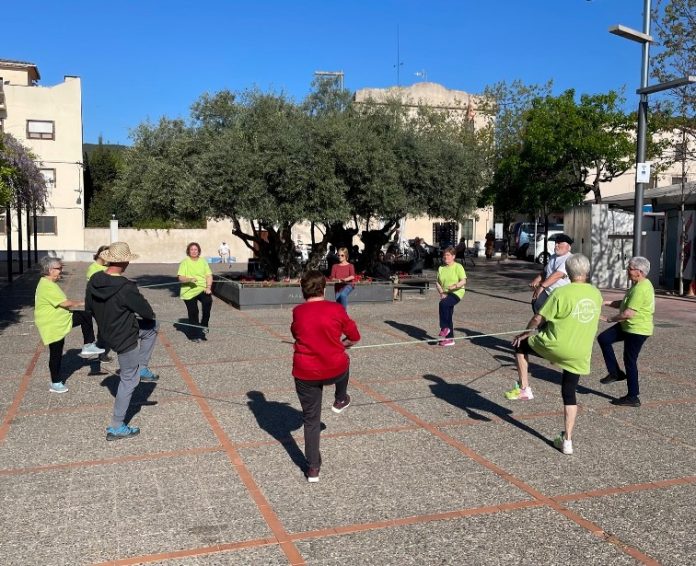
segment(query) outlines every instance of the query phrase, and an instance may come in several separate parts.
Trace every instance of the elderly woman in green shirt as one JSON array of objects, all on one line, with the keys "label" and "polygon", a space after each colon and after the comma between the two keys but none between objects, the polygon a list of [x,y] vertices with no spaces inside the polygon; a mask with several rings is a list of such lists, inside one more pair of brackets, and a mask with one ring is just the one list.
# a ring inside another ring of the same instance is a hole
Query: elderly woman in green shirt
[{"label": "elderly woman in green shirt", "polygon": [[464,296],[467,277],[463,266],[455,261],[456,253],[455,248],[450,246],[443,251],[443,264],[438,269],[436,286],[440,295],[439,310],[440,334],[440,346],[454,346],[453,312],[455,307]]},{"label": "elderly woman in green shirt", "polygon": [[[201,249],[199,244],[195,242],[190,242],[187,247],[186,252],[187,258],[180,263],[177,274],[181,283],[180,296],[186,305],[189,323],[193,328],[187,334],[193,341],[205,340],[207,332],[212,305],[212,285],[213,279],[212,272],[205,258],[201,258]],[[198,302],[201,303],[202,311],[200,321],[199,316]]]},{"label": "elderly woman in green shirt", "polygon": [[83,306],[85,302],[68,299],[57,283],[61,276],[64,267],[60,258],[45,256],[40,260],[41,278],[37,286],[35,296],[35,308],[34,319],[43,343],[49,347],[49,369],[52,383],[49,391],[56,393],[66,393],[68,389],[60,375],[65,338],[74,326],[81,326],[84,341],[84,345],[79,355],[85,358],[89,358],[104,353],[105,349],[96,347],[91,314],[81,310],[68,310],[72,308]]}]

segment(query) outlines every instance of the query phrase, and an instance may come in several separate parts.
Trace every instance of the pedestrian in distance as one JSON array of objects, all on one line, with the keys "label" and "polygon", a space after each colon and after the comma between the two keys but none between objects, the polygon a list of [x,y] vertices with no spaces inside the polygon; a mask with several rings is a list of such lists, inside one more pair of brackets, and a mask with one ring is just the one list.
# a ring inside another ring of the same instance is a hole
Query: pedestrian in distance
[{"label": "pedestrian in distance", "polygon": [[454,338],[453,317],[454,308],[464,296],[467,277],[464,267],[456,261],[456,249],[450,246],[443,251],[443,264],[438,269],[436,285],[440,298],[439,304],[440,346],[455,346]]},{"label": "pedestrian in distance", "polygon": [[338,256],[339,262],[331,266],[330,279],[335,282],[335,292],[336,302],[340,304],[347,310],[348,304],[348,296],[354,289],[352,282],[355,278],[355,270],[353,264],[349,263],[349,253],[347,248],[343,247],[338,249]]},{"label": "pedestrian in distance", "polygon": [[134,390],[140,382],[156,383],[159,378],[148,367],[157,338],[158,326],[155,314],[147,300],[142,295],[134,282],[126,278],[124,274],[130,262],[138,258],[125,242],[115,242],[99,256],[110,264],[105,271],[96,273],[90,280],[87,287],[87,306],[96,319],[101,333],[107,345],[116,352],[120,369],[118,390],[116,394],[110,426],[106,430],[106,440],[110,441],[132,437],[139,434],[140,428],[130,426],[124,421]]},{"label": "pedestrian in distance", "polygon": [[305,302],[294,308],[291,332],[295,340],[292,373],[303,416],[305,449],[307,464],[305,472],[308,482],[318,482],[322,462],[320,450],[321,413],[323,386],[335,385],[333,412],[339,414],[349,407],[351,399],[347,392],[350,360],[345,350],[360,340],[360,335],[356,324],[339,304],[324,300],[326,278],[318,271],[308,271],[301,280],[301,288]]},{"label": "pedestrian in distance", "polygon": [[[614,405],[636,407],[640,406],[639,378],[637,361],[643,345],[653,333],[653,319],[655,307],[655,297],[653,285],[647,277],[650,270],[650,261],[644,257],[637,256],[630,259],[627,267],[628,277],[632,285],[622,300],[606,301],[603,305],[619,309],[618,314],[610,317],[602,316],[602,321],[618,323],[600,333],[597,339],[600,346],[608,373],[600,382],[605,384],[627,380],[628,394],[612,401]],[[624,342],[623,356],[625,372],[620,369],[612,346],[617,342]]]},{"label": "pedestrian in distance", "polygon": [[532,309],[535,314],[539,312],[554,290],[570,283],[565,267],[565,263],[571,255],[571,247],[573,243],[573,239],[569,236],[565,234],[558,234],[554,247],[554,252],[549,260],[542,273],[536,276],[529,285],[533,289],[532,302]]},{"label": "pedestrian in distance", "polygon": [[69,310],[77,307],[84,306],[84,302],[68,299],[58,284],[63,270],[63,264],[61,258],[45,256],[40,261],[41,278],[37,286],[35,294],[35,322],[43,343],[49,347],[49,369],[51,380],[50,392],[59,393],[69,392],[65,380],[61,378],[61,368],[65,338],[74,326],[81,326],[84,344],[79,355],[84,358],[91,358],[104,353],[104,349],[96,347],[91,315],[83,310]]},{"label": "pedestrian in distance", "polygon": [[222,265],[226,265],[229,264],[230,254],[230,247],[223,241],[218,249],[218,253],[220,257]]},{"label": "pedestrian in distance", "polygon": [[[180,296],[186,305],[188,316],[188,323],[193,326],[186,334],[194,341],[205,340],[207,334],[212,305],[212,288],[213,276],[210,267],[205,259],[201,257],[201,249],[199,243],[192,242],[187,245],[186,252],[187,257],[180,263],[177,274],[181,283]],[[199,301],[201,305],[200,320],[198,305]]]},{"label": "pedestrian in distance", "polygon": [[515,337],[512,342],[515,349],[517,370],[519,380],[513,389],[504,394],[508,400],[530,400],[534,398],[528,377],[529,354],[535,354],[559,366],[562,370],[561,390],[564,407],[564,430],[554,440],[554,445],[565,454],[573,454],[572,438],[577,414],[576,390],[580,375],[589,375],[592,349],[601,311],[602,297],[598,290],[587,282],[590,269],[590,262],[583,254],[573,254],[565,263],[570,283],[555,290],[538,313],[534,314],[527,326],[527,331]]}]

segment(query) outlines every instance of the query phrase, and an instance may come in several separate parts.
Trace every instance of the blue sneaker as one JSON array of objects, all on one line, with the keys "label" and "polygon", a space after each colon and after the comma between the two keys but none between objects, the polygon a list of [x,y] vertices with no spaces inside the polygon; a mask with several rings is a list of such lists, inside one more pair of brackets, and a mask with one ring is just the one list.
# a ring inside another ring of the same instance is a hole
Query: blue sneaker
[{"label": "blue sneaker", "polygon": [[55,393],[66,393],[69,391],[65,384],[61,382],[56,382],[58,383],[52,383],[49,391]]},{"label": "blue sneaker", "polygon": [[157,382],[159,378],[159,375],[152,372],[149,368],[145,367],[140,370],[140,382]]},{"label": "blue sneaker", "polygon": [[107,427],[106,432],[106,441],[112,441],[120,439],[129,438],[138,435],[141,430],[137,427],[131,427],[127,425],[123,424],[117,428],[111,427]]}]

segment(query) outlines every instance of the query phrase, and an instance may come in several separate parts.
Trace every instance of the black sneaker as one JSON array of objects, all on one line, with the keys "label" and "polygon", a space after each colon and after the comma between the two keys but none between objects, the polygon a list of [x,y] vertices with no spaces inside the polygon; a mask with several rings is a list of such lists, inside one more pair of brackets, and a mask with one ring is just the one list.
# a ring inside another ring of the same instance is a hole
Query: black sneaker
[{"label": "black sneaker", "polygon": [[627,395],[616,399],[611,400],[611,404],[619,406],[636,407],[640,407],[641,405],[640,399],[637,397]]},{"label": "black sneaker", "polygon": [[111,363],[114,361],[113,357],[112,357],[105,353],[99,355],[99,362],[104,363]]},{"label": "black sneaker", "polygon": [[604,378],[600,379],[600,383],[604,384],[608,384],[619,381],[623,381],[627,379],[626,375],[623,371],[619,370],[617,374],[607,374]]},{"label": "black sneaker", "polygon": [[306,473],[307,481],[311,483],[314,483],[319,482],[319,473],[320,469],[318,468],[313,468],[309,467]]},{"label": "black sneaker", "polygon": [[343,411],[350,406],[351,399],[349,395],[346,395],[345,399],[341,401],[336,401],[332,406],[332,411],[339,414]]}]

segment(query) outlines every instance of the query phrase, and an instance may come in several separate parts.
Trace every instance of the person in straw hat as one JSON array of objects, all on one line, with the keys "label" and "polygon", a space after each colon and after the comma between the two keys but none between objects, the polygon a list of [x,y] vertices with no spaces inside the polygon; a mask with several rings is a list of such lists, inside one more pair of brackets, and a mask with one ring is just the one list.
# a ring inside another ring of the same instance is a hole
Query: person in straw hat
[{"label": "person in straw hat", "polygon": [[120,381],[115,400],[111,424],[106,430],[106,440],[114,440],[128,438],[139,434],[139,428],[130,426],[124,422],[134,389],[140,381],[147,382],[156,382],[159,378],[148,367],[157,336],[158,327],[155,314],[147,300],[142,295],[134,282],[122,276],[131,261],[139,257],[130,251],[128,244],[124,242],[114,242],[99,256],[110,265],[106,270],[95,273],[89,281],[86,292],[88,309],[93,313],[99,327],[100,334],[111,349],[117,353],[120,370]]}]

